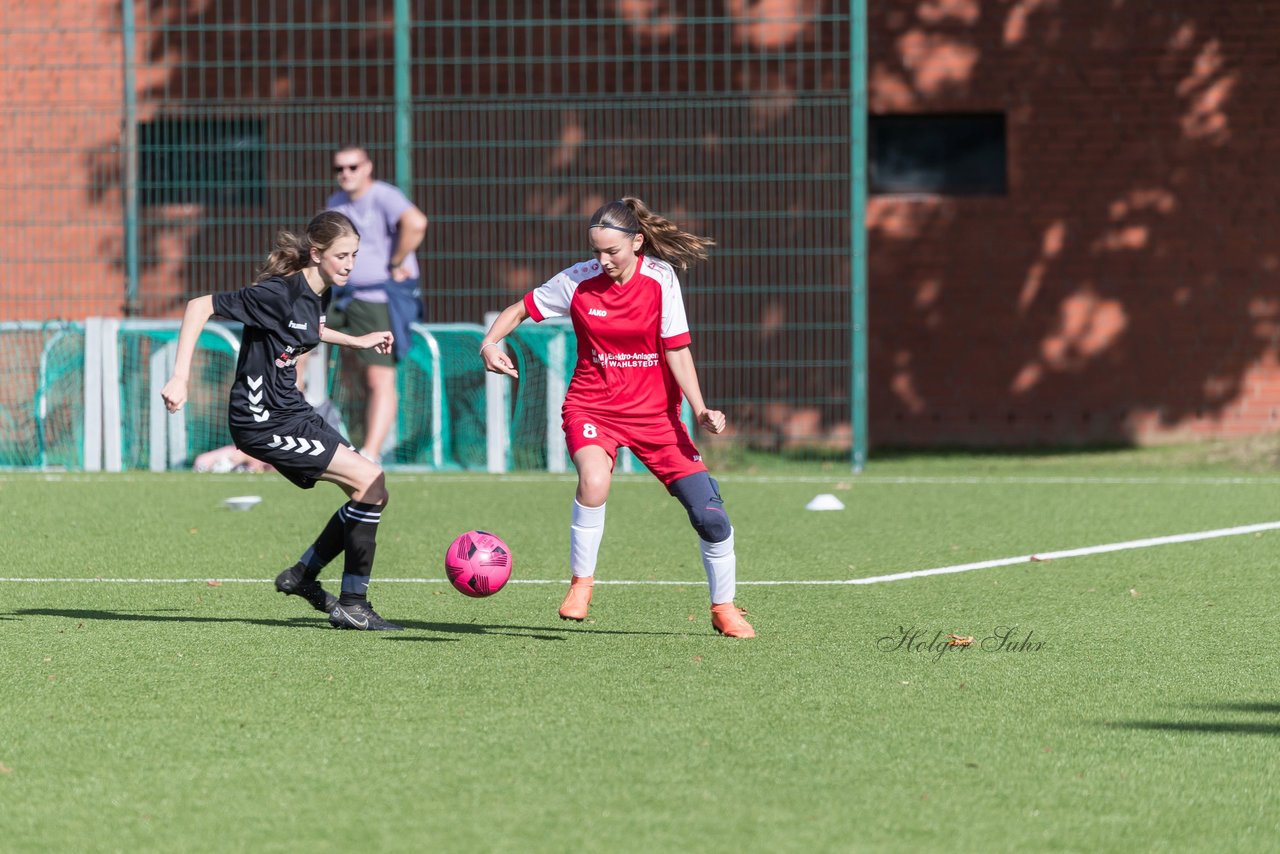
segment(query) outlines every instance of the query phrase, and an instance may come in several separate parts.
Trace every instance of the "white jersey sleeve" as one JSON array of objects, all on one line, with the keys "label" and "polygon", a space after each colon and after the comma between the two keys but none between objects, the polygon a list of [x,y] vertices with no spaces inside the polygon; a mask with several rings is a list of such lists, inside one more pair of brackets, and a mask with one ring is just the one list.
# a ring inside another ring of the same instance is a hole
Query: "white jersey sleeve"
[{"label": "white jersey sleeve", "polygon": [[536,322],[547,318],[568,316],[570,305],[579,283],[600,274],[600,268],[597,262],[586,261],[564,270],[528,294],[525,301],[531,315]]},{"label": "white jersey sleeve", "polygon": [[662,310],[660,337],[665,340],[689,336],[689,328],[678,277],[671,265],[666,262],[646,257],[646,273],[656,279],[661,284]]}]

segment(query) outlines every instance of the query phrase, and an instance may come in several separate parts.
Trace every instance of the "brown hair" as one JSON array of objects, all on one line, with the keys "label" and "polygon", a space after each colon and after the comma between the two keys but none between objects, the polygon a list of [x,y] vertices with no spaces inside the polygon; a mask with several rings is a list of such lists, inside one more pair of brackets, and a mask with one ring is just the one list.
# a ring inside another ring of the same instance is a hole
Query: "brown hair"
[{"label": "brown hair", "polygon": [[659,258],[684,271],[694,262],[705,260],[708,256],[708,248],[716,244],[713,239],[696,235],[683,231],[674,223],[650,210],[643,201],[635,197],[624,197],[619,200],[610,202],[599,208],[591,218],[590,227],[605,227],[643,236],[645,245],[641,253]]},{"label": "brown hair", "polygon": [[277,233],[273,248],[263,265],[258,271],[256,281],[260,282],[272,277],[293,275],[310,265],[310,251],[314,249],[322,253],[338,239],[351,235],[359,238],[359,232],[348,217],[336,211],[326,211],[317,215],[308,223],[304,236],[300,237],[288,231],[283,230]]},{"label": "brown hair", "polygon": [[357,151],[364,155],[366,159],[371,159],[367,147],[361,143],[353,141],[343,141],[334,150],[334,154],[337,154],[350,151]]}]

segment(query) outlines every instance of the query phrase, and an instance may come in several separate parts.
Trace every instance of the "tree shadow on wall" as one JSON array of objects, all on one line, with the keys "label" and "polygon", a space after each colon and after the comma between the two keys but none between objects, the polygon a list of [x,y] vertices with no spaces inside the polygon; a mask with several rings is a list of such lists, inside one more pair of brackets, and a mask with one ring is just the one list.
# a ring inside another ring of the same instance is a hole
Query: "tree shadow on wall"
[{"label": "tree shadow on wall", "polygon": [[1006,110],[1008,129],[1010,194],[1001,198],[878,197],[870,203],[872,435],[878,441],[904,445],[946,442],[985,445],[1127,441],[1148,432],[1222,421],[1228,432],[1244,397],[1260,422],[1276,419],[1275,405],[1245,386],[1250,373],[1273,359],[1280,335],[1279,252],[1271,244],[1271,219],[1264,202],[1278,187],[1256,119],[1280,77],[1258,36],[1194,3],[1108,4],[1084,20],[1051,7],[1019,2],[996,8],[991,4],[889,5],[874,9],[870,100],[872,113]]}]

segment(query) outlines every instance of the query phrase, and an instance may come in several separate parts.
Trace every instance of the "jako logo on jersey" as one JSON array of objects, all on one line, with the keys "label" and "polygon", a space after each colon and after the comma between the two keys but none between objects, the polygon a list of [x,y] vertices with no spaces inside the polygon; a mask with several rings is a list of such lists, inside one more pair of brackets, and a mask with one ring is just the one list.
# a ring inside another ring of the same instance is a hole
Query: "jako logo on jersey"
[{"label": "jako logo on jersey", "polygon": [[300,323],[290,320],[288,323],[288,327],[292,329],[301,330],[305,330],[309,327],[307,323]]},{"label": "jako logo on jersey", "polygon": [[598,317],[603,317],[607,316],[607,311],[603,309],[596,308],[592,308],[588,310],[588,315]]}]

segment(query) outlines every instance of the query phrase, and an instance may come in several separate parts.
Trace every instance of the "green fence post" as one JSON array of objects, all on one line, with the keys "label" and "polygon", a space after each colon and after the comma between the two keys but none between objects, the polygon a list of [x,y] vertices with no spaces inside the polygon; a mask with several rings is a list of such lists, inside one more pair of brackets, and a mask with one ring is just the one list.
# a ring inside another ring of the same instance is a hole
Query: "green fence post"
[{"label": "green fence post", "polygon": [[851,0],[850,43],[851,96],[850,135],[851,165],[851,257],[852,300],[851,383],[852,467],[854,473],[860,473],[865,466],[867,453],[867,368],[868,356],[867,333],[867,246],[865,222],[866,205],[867,125],[867,77],[866,0]]},{"label": "green fence post", "polygon": [[122,186],[124,229],[124,257],[126,293],[124,304],[125,317],[138,314],[139,266],[139,213],[138,190],[139,166],[136,73],[135,57],[136,47],[136,30],[133,0],[121,0],[122,24],[123,117]]},{"label": "green fence post", "polygon": [[395,0],[394,5],[394,90],[396,117],[395,122],[395,164],[397,185],[408,197],[413,198],[412,151],[412,126],[413,112],[410,69],[412,60],[412,20],[409,0]]}]

